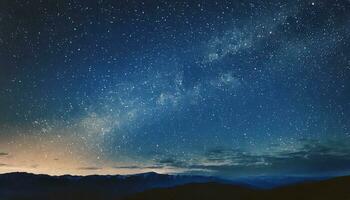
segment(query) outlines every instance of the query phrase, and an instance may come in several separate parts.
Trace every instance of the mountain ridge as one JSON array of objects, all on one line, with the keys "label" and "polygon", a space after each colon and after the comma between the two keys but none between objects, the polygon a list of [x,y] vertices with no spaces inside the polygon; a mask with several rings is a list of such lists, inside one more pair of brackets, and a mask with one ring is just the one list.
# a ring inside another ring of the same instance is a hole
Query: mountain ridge
[{"label": "mountain ridge", "polygon": [[82,176],[68,175],[52,176],[44,174],[36,174],[21,172],[14,172],[12,173],[0,174],[0,200],[15,199],[31,200],[38,199],[119,199],[128,195],[154,188],[172,187],[178,185],[182,185],[188,183],[209,182],[213,181],[218,182],[224,181],[214,177],[176,175],[160,174],[153,172],[129,175],[96,175]]},{"label": "mountain ridge", "polygon": [[[293,187],[321,182],[315,178],[312,181],[302,178],[294,180],[287,185],[280,185],[276,187],[275,183],[269,183],[269,177],[260,177],[264,181],[258,180],[254,185],[252,177],[240,181],[228,180],[210,176],[186,175],[179,175],[159,174],[155,172],[149,172],[137,174],[123,175],[94,175],[82,176],[65,174],[67,175],[52,176],[44,174],[37,174],[22,172],[14,172],[10,173],[0,174],[0,200],[10,200],[14,199],[19,200],[49,199],[54,200],[62,199],[71,200],[76,199],[97,200],[102,199],[107,200],[111,199],[116,200],[126,198],[135,198],[140,194],[152,192],[162,190],[173,190],[177,188],[188,187],[188,185],[196,185],[193,187],[197,188],[198,184],[203,187],[209,185],[206,191],[212,191],[214,195],[216,190],[225,192],[224,188],[228,187],[237,192],[233,195],[239,196],[243,190],[244,196],[255,193],[259,191],[263,193],[272,190],[270,186],[274,186],[274,191],[285,193],[288,188]],[[290,181],[288,177],[284,177],[277,181],[277,183]],[[262,184],[271,184],[267,187],[256,187]],[[305,183],[300,183],[303,179]],[[346,180],[350,180],[349,176]],[[207,196],[210,197],[209,193]]]},{"label": "mountain ridge", "polygon": [[320,200],[350,200],[350,194],[349,190],[350,180],[350,176],[343,176],[325,180],[301,183],[269,189],[257,189],[241,187],[227,184],[217,183],[195,183],[187,184],[170,188],[155,189],[135,194],[125,198],[124,200],[148,200],[146,199],[159,200],[163,199],[172,200],[213,200],[217,199],[224,200],[234,199],[247,200],[259,200],[261,199],[278,200],[282,199],[287,200],[311,200],[315,199]]}]

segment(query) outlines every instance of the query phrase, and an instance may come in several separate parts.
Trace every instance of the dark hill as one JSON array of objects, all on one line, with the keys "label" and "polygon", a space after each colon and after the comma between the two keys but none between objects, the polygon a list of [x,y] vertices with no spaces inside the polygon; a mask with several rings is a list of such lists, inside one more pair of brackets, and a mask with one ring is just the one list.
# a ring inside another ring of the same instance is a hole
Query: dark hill
[{"label": "dark hill", "polygon": [[156,189],[140,193],[125,199],[128,200],[144,200],[148,199],[157,200],[165,200],[163,199],[170,200],[213,200],[236,199],[248,199],[258,192],[258,190],[250,189],[238,186],[228,185],[230,184],[209,183],[204,184],[190,184],[179,186],[174,188]]},{"label": "dark hill", "polygon": [[340,177],[338,178],[315,182],[302,183],[273,189],[266,190],[250,189],[243,187],[232,185],[213,183],[206,183],[190,184],[179,186],[173,188],[159,189],[155,189],[140,193],[125,199],[128,200],[165,200],[163,199],[172,200],[233,200],[237,199],[244,200],[256,200],[260,199],[273,200],[329,200],[350,200],[350,177]]},{"label": "dark hill", "polygon": [[[96,175],[88,176],[74,176],[68,175],[60,176],[38,175],[26,173],[18,173],[0,174],[0,200],[74,200],[78,199],[91,200],[114,200],[123,199],[134,200],[149,199],[156,200],[160,199],[175,200],[204,200],[247,199],[251,200],[258,199],[280,199],[293,200],[314,199],[321,200],[325,199],[336,200],[350,200],[350,177],[342,177],[320,181],[307,182],[271,189],[256,189],[255,184],[247,184],[243,182],[233,182],[211,177],[176,175],[164,175],[151,172],[142,174],[130,175],[112,175],[100,176]],[[290,178],[282,178],[284,183],[291,183]],[[269,178],[265,176],[263,183],[269,184]],[[262,184],[261,179],[257,183]],[[253,178],[249,182],[253,183]]]},{"label": "dark hill", "polygon": [[221,182],[221,180],[213,177],[194,176],[174,175],[167,175],[151,172],[149,173],[131,175],[110,175],[100,176],[96,175],[86,176],[73,176],[69,175],[59,176],[40,175],[25,173],[16,173],[0,174],[0,200],[39,200],[43,199],[48,200],[75,200],[79,199],[90,200],[97,200],[101,199],[106,200],[114,199],[119,199],[126,196],[154,188],[174,187],[174,186],[192,183],[210,182],[212,181]]}]

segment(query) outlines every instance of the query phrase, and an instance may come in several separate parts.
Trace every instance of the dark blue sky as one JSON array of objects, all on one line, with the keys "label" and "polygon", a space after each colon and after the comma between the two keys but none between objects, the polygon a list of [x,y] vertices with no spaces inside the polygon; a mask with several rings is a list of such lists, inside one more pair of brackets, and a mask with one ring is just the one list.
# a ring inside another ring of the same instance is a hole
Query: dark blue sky
[{"label": "dark blue sky", "polygon": [[26,1],[2,0],[0,6],[0,172],[21,171],[55,174],[69,173],[76,174],[134,173],[148,171],[218,175],[224,177],[252,175],[262,175],[349,174],[350,167],[350,2],[345,0],[249,1],[100,1]]}]

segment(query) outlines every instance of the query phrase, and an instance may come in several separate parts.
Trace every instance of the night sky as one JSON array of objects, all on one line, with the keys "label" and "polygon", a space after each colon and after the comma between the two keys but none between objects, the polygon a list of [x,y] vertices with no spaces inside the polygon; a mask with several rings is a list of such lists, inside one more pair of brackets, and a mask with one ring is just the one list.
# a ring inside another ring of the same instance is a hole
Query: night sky
[{"label": "night sky", "polygon": [[350,0],[233,0],[229,1],[121,0],[75,1],[53,0],[0,0],[0,173],[19,171],[53,174],[128,174],[152,171],[163,173],[212,175],[227,178],[242,176],[267,175],[350,175]]}]

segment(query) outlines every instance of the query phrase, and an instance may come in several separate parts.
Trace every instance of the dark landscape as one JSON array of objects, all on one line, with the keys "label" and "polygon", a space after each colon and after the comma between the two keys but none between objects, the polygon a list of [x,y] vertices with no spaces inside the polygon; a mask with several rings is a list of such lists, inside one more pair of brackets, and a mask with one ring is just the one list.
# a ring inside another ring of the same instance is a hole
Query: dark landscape
[{"label": "dark landscape", "polygon": [[128,200],[139,200],[148,199],[159,200],[163,199],[174,200],[211,200],[215,199],[228,200],[230,199],[251,200],[259,199],[282,200],[280,199],[289,200],[346,200],[350,199],[349,184],[350,186],[350,177],[341,177],[317,182],[302,183],[266,190],[256,189],[227,184],[211,183],[205,183],[189,184],[172,188],[151,190],[131,196],[130,198],[125,198]]},{"label": "dark landscape", "polygon": [[[248,184],[246,182],[230,181],[212,177],[177,175],[164,175],[151,172],[142,174],[130,175],[120,175],[100,176],[96,175],[86,176],[58,176],[38,175],[26,173],[12,173],[0,175],[0,200],[35,200],[39,199],[56,200],[71,200],[75,199],[98,200],[137,200],[148,199],[189,200],[240,199],[309,199],[329,199],[348,200],[350,197],[349,187],[350,183],[350,176],[338,177],[320,181],[315,179],[310,180],[300,178],[296,181],[288,182],[288,178],[284,179],[287,185],[274,187],[269,189],[263,189],[274,182],[274,178],[266,179],[263,185],[259,180],[255,181],[259,187]],[[254,179],[249,181],[253,183]]]}]

